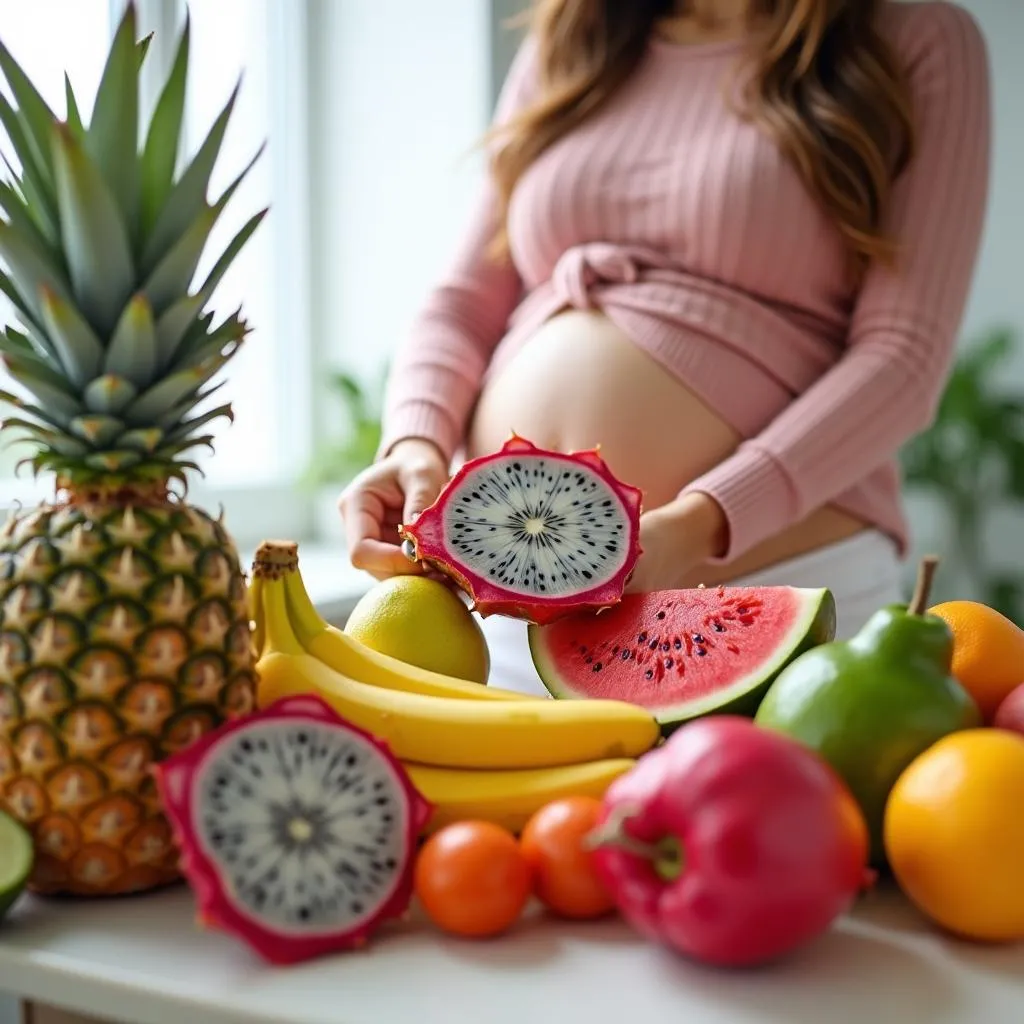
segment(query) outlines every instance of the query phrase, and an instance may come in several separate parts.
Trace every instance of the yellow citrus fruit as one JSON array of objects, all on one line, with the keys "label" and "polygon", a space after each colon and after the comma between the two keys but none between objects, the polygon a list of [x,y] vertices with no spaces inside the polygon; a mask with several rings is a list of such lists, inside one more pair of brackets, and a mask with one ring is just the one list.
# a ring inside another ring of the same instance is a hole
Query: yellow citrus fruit
[{"label": "yellow citrus fruit", "polygon": [[951,733],[922,753],[904,770],[889,795],[884,818],[884,839],[888,861],[901,890],[925,914],[942,927],[965,938],[984,941],[1008,941],[1024,938],[1024,759],[1024,737],[1002,729],[980,728]]},{"label": "yellow citrus fruit", "polygon": [[375,650],[409,664],[450,676],[483,684],[487,682],[490,665],[489,651],[482,629],[466,604],[452,589],[439,581],[422,576],[399,575],[376,584],[358,601],[346,623],[344,632]]},{"label": "yellow citrus fruit", "polygon": [[985,722],[990,722],[1003,699],[1022,682],[1022,667],[1024,663],[1024,631],[1014,622],[996,610],[980,602],[960,600],[941,603],[929,609],[929,613],[944,619],[955,638],[951,672],[975,699]]}]

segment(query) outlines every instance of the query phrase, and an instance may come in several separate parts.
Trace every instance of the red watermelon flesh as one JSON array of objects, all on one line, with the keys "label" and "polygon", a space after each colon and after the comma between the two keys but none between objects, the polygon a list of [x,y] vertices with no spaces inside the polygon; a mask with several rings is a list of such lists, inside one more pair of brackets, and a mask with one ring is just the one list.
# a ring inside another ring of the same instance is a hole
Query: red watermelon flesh
[{"label": "red watermelon flesh", "polygon": [[736,586],[665,591],[627,596],[617,606],[601,612],[576,614],[547,625],[528,627],[533,661],[546,688],[554,697],[570,699],[614,698],[635,703],[650,710],[668,728],[705,713],[724,712],[754,715],[766,689],[783,668],[804,651],[835,638],[836,618],[834,598],[828,588],[744,587]]}]

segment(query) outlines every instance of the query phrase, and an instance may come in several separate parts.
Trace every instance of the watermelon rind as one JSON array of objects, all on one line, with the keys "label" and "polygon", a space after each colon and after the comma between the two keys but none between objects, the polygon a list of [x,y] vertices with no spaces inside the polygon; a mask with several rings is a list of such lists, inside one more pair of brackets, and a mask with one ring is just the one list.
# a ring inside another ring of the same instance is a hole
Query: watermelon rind
[{"label": "watermelon rind", "polygon": [[[753,718],[769,686],[785,668],[804,652],[835,639],[837,621],[834,594],[827,588],[785,587],[799,605],[799,611],[789,629],[782,635],[769,656],[728,686],[693,699],[669,705],[648,708],[659,723],[665,735],[685,722],[711,714],[735,714]],[[546,641],[548,627],[531,624],[528,628],[529,646],[533,662],[543,684],[551,696],[557,699],[589,699],[589,694],[577,690],[560,670],[555,656]],[[629,702],[631,696],[624,690],[617,698]]]}]

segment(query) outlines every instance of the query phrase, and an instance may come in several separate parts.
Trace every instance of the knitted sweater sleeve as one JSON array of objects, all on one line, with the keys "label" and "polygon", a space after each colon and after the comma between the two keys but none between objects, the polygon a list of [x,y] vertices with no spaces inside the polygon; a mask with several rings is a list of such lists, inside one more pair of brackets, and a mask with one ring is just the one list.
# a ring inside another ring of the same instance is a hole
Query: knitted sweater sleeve
[{"label": "knitted sweater sleeve", "polygon": [[920,6],[921,18],[907,18],[899,48],[908,62],[916,129],[916,153],[894,185],[886,228],[901,246],[895,268],[871,267],[860,288],[843,357],[756,436],[744,442],[731,456],[685,487],[682,493],[699,492],[712,496],[725,512],[729,533],[726,550],[715,562],[728,562],[824,505],[895,454],[901,445],[931,423],[956,350],[956,341],[972,280],[987,205],[991,136],[991,104],[988,56],[982,33],[969,13],[955,5],[943,3]]},{"label": "knitted sweater sleeve", "polygon": [[[450,461],[461,442],[472,406],[477,399],[488,363],[523,292],[521,279],[510,259],[495,259],[488,250],[497,230],[496,189],[486,173],[451,265],[416,314],[410,332],[393,359],[385,399],[380,456],[386,453],[400,440],[415,437],[433,441]],[[496,105],[493,122],[500,125],[529,101],[535,83],[533,39],[528,38],[520,47],[512,63]]]}]

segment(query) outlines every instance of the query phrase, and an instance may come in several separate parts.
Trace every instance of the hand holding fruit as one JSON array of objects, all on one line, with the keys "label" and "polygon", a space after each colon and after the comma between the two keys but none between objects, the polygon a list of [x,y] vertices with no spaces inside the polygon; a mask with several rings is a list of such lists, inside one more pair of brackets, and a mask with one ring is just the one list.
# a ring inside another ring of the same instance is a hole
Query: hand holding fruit
[{"label": "hand holding fruit", "polygon": [[640,537],[641,553],[626,589],[626,593],[648,593],[692,586],[692,573],[695,568],[720,554],[726,546],[727,525],[724,512],[716,501],[703,494],[691,494],[671,504],[645,512],[640,518]]},{"label": "hand holding fruit", "polygon": [[440,450],[428,441],[411,437],[396,444],[389,454],[359,474],[341,494],[338,504],[346,533],[349,557],[353,566],[381,579],[396,575],[423,572],[423,567],[407,558],[401,549],[397,526],[411,521],[435,500],[448,478],[448,466]]}]

